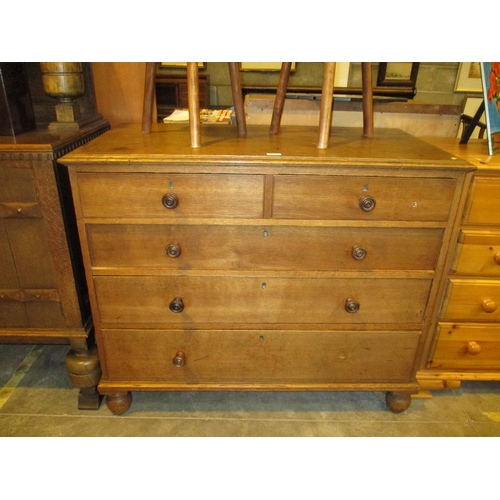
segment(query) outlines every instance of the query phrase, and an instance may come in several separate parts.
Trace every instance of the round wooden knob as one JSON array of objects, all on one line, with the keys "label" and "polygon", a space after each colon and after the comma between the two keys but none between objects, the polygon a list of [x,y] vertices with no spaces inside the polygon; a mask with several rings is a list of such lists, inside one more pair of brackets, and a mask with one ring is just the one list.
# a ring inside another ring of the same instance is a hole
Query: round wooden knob
[{"label": "round wooden knob", "polygon": [[353,246],[352,251],[352,257],[356,260],[361,260],[365,258],[367,253],[366,249],[360,246]]},{"label": "round wooden knob", "polygon": [[165,194],[162,198],[162,202],[165,208],[170,209],[174,209],[178,206],[179,202],[179,200],[176,194],[175,193],[171,193],[169,194]]},{"label": "round wooden knob", "polygon": [[184,309],[184,304],[182,298],[178,297],[176,297],[170,302],[169,307],[170,311],[174,313],[181,313]]},{"label": "round wooden knob", "polygon": [[172,363],[177,367],[182,367],[185,365],[186,361],[185,353],[181,351],[178,351],[175,356],[172,360]]},{"label": "round wooden knob", "polygon": [[500,252],[497,252],[493,257],[493,259],[497,265],[500,265]]},{"label": "round wooden knob", "polygon": [[482,299],[481,306],[484,312],[488,313],[492,313],[496,311],[497,307],[496,303],[492,300],[488,298],[483,300]]},{"label": "round wooden knob", "polygon": [[369,196],[361,196],[359,201],[359,205],[362,211],[366,212],[370,212],[374,209],[376,205],[376,201],[373,197]]},{"label": "round wooden knob", "polygon": [[360,307],[360,303],[356,300],[352,298],[347,298],[345,302],[345,310],[349,313],[354,313],[358,312]]},{"label": "round wooden knob", "polygon": [[481,347],[477,342],[473,341],[469,341],[467,344],[467,352],[472,355],[478,355],[481,351]]},{"label": "round wooden knob", "polygon": [[175,242],[173,242],[167,246],[166,251],[167,256],[171,258],[178,258],[181,254],[181,249],[179,244]]}]

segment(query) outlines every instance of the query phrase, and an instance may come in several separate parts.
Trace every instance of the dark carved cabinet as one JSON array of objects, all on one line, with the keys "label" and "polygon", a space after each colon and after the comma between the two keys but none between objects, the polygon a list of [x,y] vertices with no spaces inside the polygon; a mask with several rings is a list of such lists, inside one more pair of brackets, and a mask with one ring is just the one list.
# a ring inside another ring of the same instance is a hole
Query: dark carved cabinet
[{"label": "dark carved cabinet", "polygon": [[40,130],[21,134],[15,137],[0,137],[0,343],[69,343],[71,347],[66,359],[70,380],[80,391],[78,405],[81,409],[97,408],[100,403],[96,388],[101,372],[98,356],[92,340],[93,330],[79,245],[74,219],[70,190],[65,168],[58,164],[58,158],[91,140],[110,128],[106,120],[98,119],[93,124],[72,133],[56,135]]}]

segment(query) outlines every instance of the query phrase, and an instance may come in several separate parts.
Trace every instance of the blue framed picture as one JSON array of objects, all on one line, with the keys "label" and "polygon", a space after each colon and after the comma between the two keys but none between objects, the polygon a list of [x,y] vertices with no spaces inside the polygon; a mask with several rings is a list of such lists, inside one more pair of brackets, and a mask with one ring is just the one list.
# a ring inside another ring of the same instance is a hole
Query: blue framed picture
[{"label": "blue framed picture", "polygon": [[482,62],[481,69],[483,84],[483,89],[485,108],[489,156],[500,153],[500,62]]}]

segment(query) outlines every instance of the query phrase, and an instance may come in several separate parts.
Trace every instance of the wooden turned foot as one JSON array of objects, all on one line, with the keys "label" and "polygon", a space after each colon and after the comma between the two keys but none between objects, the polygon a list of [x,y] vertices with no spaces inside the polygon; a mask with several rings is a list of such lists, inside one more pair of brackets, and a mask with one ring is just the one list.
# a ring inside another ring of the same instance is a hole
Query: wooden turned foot
[{"label": "wooden turned foot", "polygon": [[132,395],[129,391],[125,393],[123,393],[108,395],[106,397],[106,404],[108,408],[113,414],[118,415],[125,413],[130,407],[132,402]]},{"label": "wooden turned foot", "polygon": [[95,386],[80,389],[78,397],[78,409],[83,410],[97,410],[101,406],[102,398]]},{"label": "wooden turned foot", "polygon": [[395,413],[400,413],[408,409],[411,403],[411,396],[409,393],[401,392],[390,392],[390,391],[386,393],[386,402],[390,410]]},{"label": "wooden turned foot", "polygon": [[95,346],[87,350],[83,350],[71,349],[66,356],[66,364],[70,380],[74,386],[80,389],[78,400],[78,409],[99,409],[101,399],[97,390],[97,386],[102,374],[100,363],[96,347]]}]

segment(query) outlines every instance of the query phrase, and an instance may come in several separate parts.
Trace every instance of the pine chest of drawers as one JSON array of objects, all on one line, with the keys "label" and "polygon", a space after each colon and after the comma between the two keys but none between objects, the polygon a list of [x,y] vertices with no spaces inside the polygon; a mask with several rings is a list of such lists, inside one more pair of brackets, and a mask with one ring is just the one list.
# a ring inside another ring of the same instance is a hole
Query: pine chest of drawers
[{"label": "pine chest of drawers", "polygon": [[245,390],[384,391],[389,408],[397,413],[409,407],[411,394],[417,392],[416,371],[430,344],[429,327],[442,287],[450,243],[456,236],[455,216],[471,165],[398,131],[378,131],[374,139],[362,139],[360,130],[335,130],[328,150],[316,150],[316,129],[293,127],[270,137],[267,128],[250,128],[247,139],[238,139],[232,126],[204,127],[201,149],[190,149],[188,126],[158,125],[151,134],[142,135],[138,126],[118,128],[61,160],[69,168],[103,373],[99,388],[112,412],[119,414],[130,408],[132,391],[170,391]]},{"label": "pine chest of drawers", "polygon": [[434,342],[426,369],[417,375],[424,388],[458,387],[461,380],[500,380],[500,211],[497,206],[500,195],[500,160],[498,156],[489,157],[486,140],[470,140],[468,144],[459,145],[457,140],[435,139],[431,140],[458,157],[463,158],[476,166],[464,208],[461,214],[461,227],[453,251],[454,257],[450,266],[446,289],[439,313]]}]

